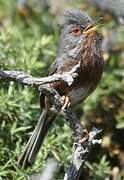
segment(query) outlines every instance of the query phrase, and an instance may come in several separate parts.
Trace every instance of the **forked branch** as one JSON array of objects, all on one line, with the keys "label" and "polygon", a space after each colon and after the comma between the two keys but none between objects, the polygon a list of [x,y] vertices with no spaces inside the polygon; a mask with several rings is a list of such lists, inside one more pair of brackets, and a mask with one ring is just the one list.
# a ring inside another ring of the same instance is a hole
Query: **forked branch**
[{"label": "forked branch", "polygon": [[39,78],[33,77],[30,75],[26,73],[18,71],[0,71],[0,80],[4,81],[5,80],[12,81],[16,81],[22,84],[36,87],[37,88],[39,92],[43,93],[44,95],[48,97],[52,104],[52,110],[56,112],[57,113],[62,114],[69,123],[72,131],[72,134],[74,142],[74,148],[72,156],[72,159],[67,174],[65,174],[64,180],[79,180],[83,167],[84,163],[88,157],[88,156],[91,151],[93,144],[100,143],[100,140],[94,140],[95,136],[101,131],[96,130],[98,129],[93,129],[89,134],[87,131],[84,127],[80,122],[73,110],[70,108],[68,108],[63,111],[62,112],[61,106],[62,108],[62,104],[60,96],[55,89],[54,89],[48,84],[50,83],[58,81],[62,81],[66,82],[69,86],[73,83],[75,79],[78,75],[77,71],[79,70],[80,64],[79,62],[71,71],[70,71],[61,75],[62,74],[55,74],[47,77]]}]

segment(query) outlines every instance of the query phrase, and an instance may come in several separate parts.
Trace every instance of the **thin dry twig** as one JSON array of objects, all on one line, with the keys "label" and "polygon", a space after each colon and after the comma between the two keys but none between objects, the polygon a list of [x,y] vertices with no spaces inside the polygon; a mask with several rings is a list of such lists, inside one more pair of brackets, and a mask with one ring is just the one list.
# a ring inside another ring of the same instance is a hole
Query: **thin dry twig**
[{"label": "thin dry twig", "polygon": [[51,76],[41,78],[37,78],[33,77],[30,75],[23,72],[17,71],[0,71],[0,80],[16,81],[22,84],[27,85],[33,86],[37,88],[39,92],[43,93],[44,95],[48,97],[50,102],[52,106],[52,110],[55,112],[60,114],[64,116],[66,120],[68,120],[71,129],[74,142],[74,151],[72,157],[71,163],[69,168],[67,174],[65,174],[64,180],[79,180],[83,167],[85,161],[88,157],[88,156],[91,151],[93,144],[100,143],[100,140],[96,140],[94,139],[96,135],[100,132],[96,129],[93,129],[89,134],[88,132],[82,124],[81,124],[74,111],[69,107],[63,111],[62,109],[62,105],[63,103],[60,96],[57,91],[50,86],[49,87],[49,83],[57,81],[63,81],[71,85],[74,81],[78,74],[77,71],[79,70],[80,64],[79,62],[71,71],[70,71],[61,75],[59,74],[55,74]]},{"label": "thin dry twig", "polygon": [[59,113],[60,114],[62,114],[69,123],[70,127],[71,128],[74,142],[73,141],[74,147],[73,153],[72,155],[72,159],[70,165],[66,174],[65,175],[64,180],[80,180],[81,173],[83,169],[84,163],[88,158],[88,156],[92,149],[93,145],[102,143],[101,142],[101,138],[100,140],[95,139],[97,135],[98,134],[102,131],[97,129],[98,128],[93,128],[88,134],[88,132],[82,124],[81,124],[74,111],[70,108],[69,107],[63,111],[61,109],[62,105],[59,94],[53,89],[48,86],[44,85],[40,87],[41,91],[49,97],[49,99],[53,106],[52,108],[53,108],[52,110]]},{"label": "thin dry twig", "polygon": [[54,74],[50,76],[39,78],[33,77],[30,75],[21,71],[10,71],[4,70],[6,71],[0,71],[0,80],[19,81],[18,82],[25,85],[26,85],[38,87],[40,85],[47,84],[45,83],[50,83],[58,81],[62,81],[66,82],[69,86],[73,83],[74,80],[78,75],[77,71],[79,70],[80,64],[79,62],[77,65],[72,68],[73,69],[68,72],[66,72],[62,74]]}]

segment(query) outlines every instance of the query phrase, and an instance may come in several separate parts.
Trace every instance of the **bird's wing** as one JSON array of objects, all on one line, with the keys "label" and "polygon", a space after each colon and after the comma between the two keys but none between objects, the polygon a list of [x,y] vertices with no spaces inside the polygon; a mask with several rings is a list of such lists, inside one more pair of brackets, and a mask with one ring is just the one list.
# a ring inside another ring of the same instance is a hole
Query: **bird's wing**
[{"label": "bird's wing", "polygon": [[51,75],[59,72],[59,74],[61,74],[63,70],[63,62],[62,58],[59,57],[57,58],[56,59],[51,65],[48,71],[48,74]]}]

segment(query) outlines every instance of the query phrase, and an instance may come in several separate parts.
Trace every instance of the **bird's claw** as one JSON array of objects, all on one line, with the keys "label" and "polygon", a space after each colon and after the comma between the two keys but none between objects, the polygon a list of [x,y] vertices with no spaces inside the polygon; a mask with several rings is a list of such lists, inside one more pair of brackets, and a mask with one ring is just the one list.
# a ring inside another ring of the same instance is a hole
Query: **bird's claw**
[{"label": "bird's claw", "polygon": [[89,135],[88,131],[85,129],[84,128],[83,133],[86,135],[81,139],[79,140],[79,144],[80,142],[81,144],[87,140],[88,140],[90,136]]},{"label": "bird's claw", "polygon": [[69,97],[64,95],[64,96],[61,97],[61,101],[63,101],[63,105],[61,109],[63,111],[68,107],[70,106],[70,101]]}]

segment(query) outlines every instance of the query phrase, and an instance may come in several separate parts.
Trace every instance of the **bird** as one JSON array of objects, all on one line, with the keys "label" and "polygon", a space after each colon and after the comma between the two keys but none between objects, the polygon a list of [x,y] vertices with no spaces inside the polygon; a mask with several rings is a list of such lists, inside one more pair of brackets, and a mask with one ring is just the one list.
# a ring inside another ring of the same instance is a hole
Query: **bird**
[{"label": "bird", "polygon": [[[56,58],[52,64],[49,69],[48,75],[59,74],[63,74],[71,70],[75,66],[80,62],[80,67],[78,73],[78,75],[70,86],[66,83],[62,81],[58,82],[54,82],[50,84],[59,94],[63,101],[62,110],[66,109],[66,108],[75,106],[79,104],[85,100],[96,88],[101,80],[104,69],[104,60],[102,54],[102,48],[101,46],[103,37],[99,31],[98,32],[99,25],[97,25],[95,20],[90,17],[87,13],[79,9],[67,9],[64,13],[62,20],[60,24],[62,29],[61,32],[57,55]],[[55,120],[56,114],[51,114],[49,103],[49,99],[42,94],[40,97],[40,104],[42,109],[42,113],[34,130],[28,142],[24,151],[20,157],[18,161],[19,166],[23,168],[29,167],[33,164],[36,159],[38,152],[40,149],[44,139],[49,129]]]}]

